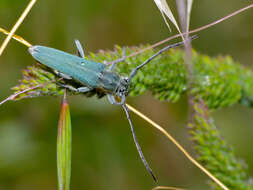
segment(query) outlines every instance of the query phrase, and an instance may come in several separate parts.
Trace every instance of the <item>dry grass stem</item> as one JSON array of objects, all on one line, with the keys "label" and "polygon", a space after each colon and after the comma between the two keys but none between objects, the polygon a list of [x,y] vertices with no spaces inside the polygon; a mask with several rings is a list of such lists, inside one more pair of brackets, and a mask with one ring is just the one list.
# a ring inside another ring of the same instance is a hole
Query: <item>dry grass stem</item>
[{"label": "dry grass stem", "polygon": [[31,0],[30,2],[22,14],[19,18],[18,20],[13,27],[6,38],[2,44],[0,48],[0,56],[1,56],[8,43],[13,36],[13,35],[21,24],[22,24],[23,21],[30,11],[35,3],[36,3],[36,0]]}]

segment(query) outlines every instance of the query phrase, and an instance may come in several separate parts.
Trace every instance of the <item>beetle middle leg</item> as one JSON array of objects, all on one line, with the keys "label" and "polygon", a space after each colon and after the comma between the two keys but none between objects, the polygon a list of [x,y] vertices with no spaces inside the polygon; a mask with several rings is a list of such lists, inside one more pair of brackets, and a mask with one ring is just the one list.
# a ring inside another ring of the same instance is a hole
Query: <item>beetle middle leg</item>
[{"label": "beetle middle leg", "polygon": [[92,90],[94,90],[88,87],[82,87],[76,88],[71,85],[63,84],[58,83],[59,86],[67,89],[74,92],[81,93],[85,93],[90,91]]},{"label": "beetle middle leg", "polygon": [[72,77],[66,74],[60,72],[56,70],[54,70],[55,74],[60,77],[64,79],[71,80],[72,78]]}]

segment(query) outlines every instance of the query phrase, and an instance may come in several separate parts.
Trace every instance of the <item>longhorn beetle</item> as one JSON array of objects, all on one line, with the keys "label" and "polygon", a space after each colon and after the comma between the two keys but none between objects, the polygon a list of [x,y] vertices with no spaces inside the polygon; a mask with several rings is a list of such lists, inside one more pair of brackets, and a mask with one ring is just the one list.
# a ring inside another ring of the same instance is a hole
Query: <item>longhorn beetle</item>
[{"label": "longhorn beetle", "polygon": [[[152,176],[155,181],[157,181],[157,179],[153,173],[143,154],[139,144],[130,118],[128,109],[125,103],[125,99],[132,79],[136,74],[138,70],[144,66],[157,56],[169,49],[182,45],[185,42],[180,42],[167,46],[159,51],[149,58],[144,62],[131,71],[129,77],[123,77],[118,74],[114,71],[116,64],[125,60],[126,58],[125,54],[125,50],[123,50],[123,57],[113,62],[108,69],[107,64],[103,63],[95,62],[85,59],[84,52],[82,46],[78,40],[74,40],[78,51],[78,56],[67,53],[56,49],[38,45],[30,46],[28,50],[35,60],[44,65],[54,70],[55,73],[62,78],[68,80],[72,80],[80,84],[82,87],[76,88],[70,84],[58,84],[62,87],[66,88],[71,91],[78,93],[86,93],[95,90],[101,91],[106,94],[108,99],[111,104],[121,105],[125,112],[130,125],[134,141],[140,157],[142,161],[146,168]],[[189,40],[196,38],[196,36],[192,36]]]}]

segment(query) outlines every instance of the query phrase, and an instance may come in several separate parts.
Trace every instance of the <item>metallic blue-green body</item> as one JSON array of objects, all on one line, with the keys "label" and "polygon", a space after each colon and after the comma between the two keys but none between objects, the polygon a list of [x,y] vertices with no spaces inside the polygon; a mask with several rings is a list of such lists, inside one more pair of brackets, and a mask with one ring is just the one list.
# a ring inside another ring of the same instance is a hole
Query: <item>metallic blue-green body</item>
[{"label": "metallic blue-green body", "polygon": [[119,86],[120,77],[117,73],[110,71],[106,70],[106,64],[90,61],[80,57],[52,48],[41,46],[33,46],[29,48],[30,52],[35,59],[42,64],[52,69],[69,76],[76,81],[80,82],[83,86],[86,86],[92,89],[99,89],[106,92],[113,93],[116,91],[118,84]]}]

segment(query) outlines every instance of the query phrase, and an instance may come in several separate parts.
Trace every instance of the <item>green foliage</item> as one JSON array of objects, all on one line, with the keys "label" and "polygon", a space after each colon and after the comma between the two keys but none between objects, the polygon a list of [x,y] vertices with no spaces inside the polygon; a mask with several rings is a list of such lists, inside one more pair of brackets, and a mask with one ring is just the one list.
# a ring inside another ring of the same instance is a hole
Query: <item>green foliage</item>
[{"label": "green foliage", "polygon": [[[247,106],[253,106],[253,72],[233,61],[231,57],[225,57],[211,58],[193,51],[193,66],[194,78],[191,92],[196,99],[200,98],[204,100],[209,109],[214,109],[229,106],[235,103],[239,102]],[[136,96],[141,95],[148,90],[152,92],[155,97],[160,100],[175,102],[187,91],[186,78],[186,72],[184,62],[184,51],[179,49],[172,49],[158,57],[139,71],[137,75],[133,79],[130,88],[129,96]],[[22,91],[27,88],[41,84],[44,88],[37,88],[17,97],[19,99],[30,97],[50,95],[57,96],[62,95],[63,91],[56,84],[59,78],[51,73],[42,69],[39,66],[29,67],[29,68],[23,72],[24,78],[19,85],[13,88],[16,93]],[[131,70],[154,54],[154,50],[148,50],[136,56],[130,57],[123,63],[119,63],[116,69],[120,74],[128,76]],[[122,49],[117,46],[115,51],[101,51],[96,54],[91,53],[87,58],[96,61],[104,62],[105,60],[108,62],[115,60],[121,57]],[[147,47],[148,46],[142,46],[138,47],[127,47],[127,55]]]},{"label": "green foliage", "polygon": [[233,104],[239,102],[245,102],[243,105],[252,106],[253,91],[253,73],[249,70],[238,64],[233,61],[231,57],[227,56],[225,57],[211,58],[207,56],[198,56],[196,53],[193,57],[194,71],[195,85],[193,85],[192,93],[194,94],[197,99],[199,98],[203,99],[208,107],[212,109],[215,108],[225,107]]},{"label": "green foliage", "polygon": [[[234,190],[248,190],[253,189],[252,182],[251,184],[249,178],[247,175],[247,169],[246,164],[236,159],[233,149],[227,144],[220,134],[213,121],[210,117],[209,111],[205,106],[203,102],[195,104],[194,108],[195,112],[193,124],[190,124],[190,132],[192,136],[192,139],[196,144],[195,148],[198,154],[198,159],[206,168],[226,185],[229,189]],[[210,182],[212,186],[216,189],[221,189],[217,185],[212,182]]]}]

